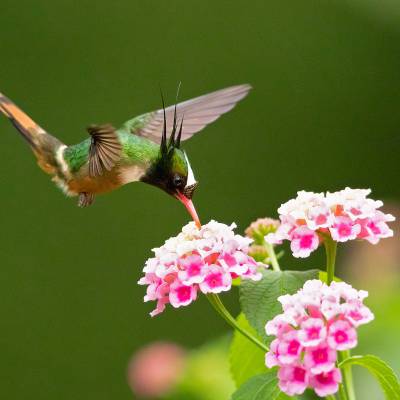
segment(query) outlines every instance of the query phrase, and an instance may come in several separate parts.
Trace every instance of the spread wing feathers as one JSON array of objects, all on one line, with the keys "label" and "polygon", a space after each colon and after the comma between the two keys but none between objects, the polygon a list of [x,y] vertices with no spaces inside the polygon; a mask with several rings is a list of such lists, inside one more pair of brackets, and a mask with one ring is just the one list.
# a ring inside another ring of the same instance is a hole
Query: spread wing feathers
[{"label": "spread wing feathers", "polygon": [[[242,99],[246,96],[251,88],[249,84],[244,84],[227,88],[214,92],[180,103],[176,105],[177,120],[183,120],[182,135],[181,140],[187,140],[206,126],[217,119],[223,114],[229,111]],[[164,110],[161,109],[150,113],[142,115],[126,123],[125,126],[134,134],[145,137],[155,142],[160,143],[162,138],[164,119]],[[170,134],[173,128],[174,112],[175,106],[171,106],[165,109],[167,124],[167,133]]]},{"label": "spread wing feathers", "polygon": [[57,162],[55,158],[56,150],[64,144],[53,136],[48,133],[36,123],[8,98],[0,93],[0,112],[4,114],[29,144],[37,158],[39,166],[46,172],[52,174],[56,173],[57,167]]},{"label": "spread wing feathers", "polygon": [[97,126],[93,125],[87,128],[88,131],[91,136],[91,143],[89,155],[89,172],[90,176],[95,177],[103,175],[105,171],[110,171],[120,159],[122,148],[114,127],[108,124],[106,125]]}]

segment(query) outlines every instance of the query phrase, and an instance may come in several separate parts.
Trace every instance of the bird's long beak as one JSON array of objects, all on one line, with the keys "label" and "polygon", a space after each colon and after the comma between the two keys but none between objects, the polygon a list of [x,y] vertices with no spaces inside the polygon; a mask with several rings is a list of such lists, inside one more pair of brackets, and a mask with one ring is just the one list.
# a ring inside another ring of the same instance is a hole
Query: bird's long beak
[{"label": "bird's long beak", "polygon": [[201,225],[198,215],[191,199],[190,199],[181,193],[179,193],[175,195],[177,199],[182,202],[182,203],[185,207],[198,227],[200,229]]}]

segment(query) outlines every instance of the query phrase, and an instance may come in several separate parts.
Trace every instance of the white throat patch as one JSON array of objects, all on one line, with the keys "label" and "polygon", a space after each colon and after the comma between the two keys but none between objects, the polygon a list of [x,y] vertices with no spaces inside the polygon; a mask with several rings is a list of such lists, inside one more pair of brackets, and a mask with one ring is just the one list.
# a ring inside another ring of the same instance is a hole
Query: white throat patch
[{"label": "white throat patch", "polygon": [[185,159],[187,164],[188,173],[186,187],[188,187],[192,185],[197,183],[197,182],[194,176],[193,171],[191,167],[190,163],[186,154],[186,152],[184,152]]}]

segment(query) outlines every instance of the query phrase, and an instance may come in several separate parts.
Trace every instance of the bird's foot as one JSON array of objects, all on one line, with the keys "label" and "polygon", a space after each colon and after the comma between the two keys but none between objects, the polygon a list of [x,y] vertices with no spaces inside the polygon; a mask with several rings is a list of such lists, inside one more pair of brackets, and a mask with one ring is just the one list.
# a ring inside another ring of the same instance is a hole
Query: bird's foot
[{"label": "bird's foot", "polygon": [[78,204],[79,207],[85,207],[90,206],[93,202],[95,197],[93,193],[89,193],[83,192],[81,193],[79,193],[79,197]]}]

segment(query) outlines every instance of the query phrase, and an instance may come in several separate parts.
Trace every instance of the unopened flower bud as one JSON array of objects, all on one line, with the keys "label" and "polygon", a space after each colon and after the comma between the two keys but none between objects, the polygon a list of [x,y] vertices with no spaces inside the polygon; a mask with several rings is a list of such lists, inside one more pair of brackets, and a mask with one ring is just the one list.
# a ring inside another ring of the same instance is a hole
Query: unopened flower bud
[{"label": "unopened flower bud", "polygon": [[265,261],[268,257],[268,253],[265,246],[255,244],[250,246],[248,254],[252,257],[258,262],[265,262]]},{"label": "unopened flower bud", "polygon": [[277,220],[270,218],[260,218],[255,221],[251,223],[249,227],[245,231],[246,235],[254,240],[255,244],[262,245],[264,242],[264,238],[267,234],[271,233],[275,233],[279,226],[280,222]]}]

